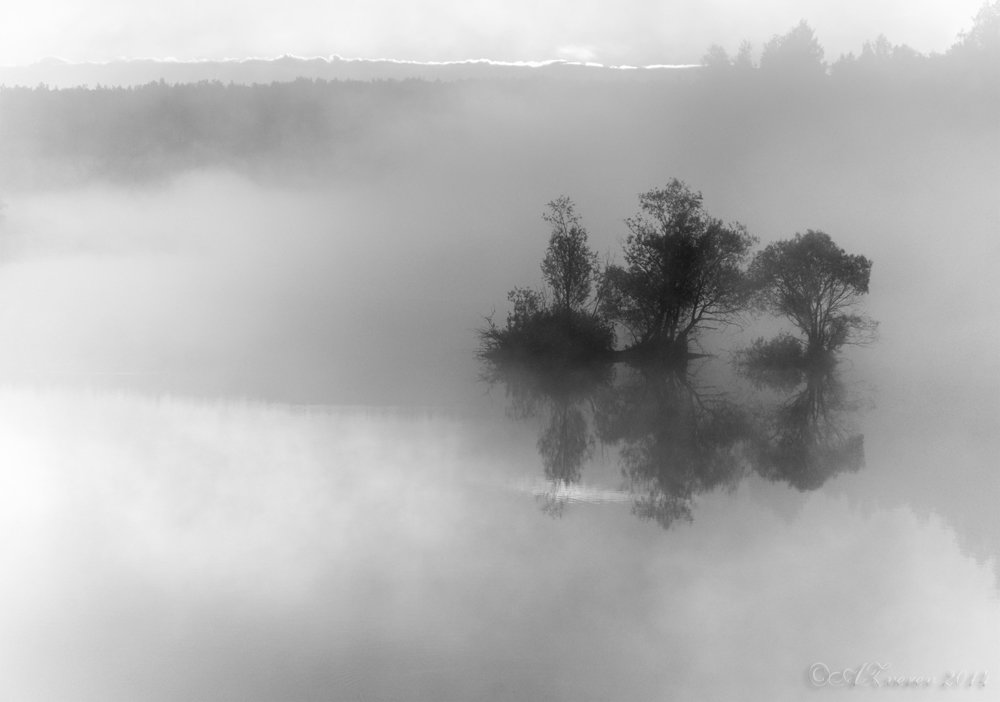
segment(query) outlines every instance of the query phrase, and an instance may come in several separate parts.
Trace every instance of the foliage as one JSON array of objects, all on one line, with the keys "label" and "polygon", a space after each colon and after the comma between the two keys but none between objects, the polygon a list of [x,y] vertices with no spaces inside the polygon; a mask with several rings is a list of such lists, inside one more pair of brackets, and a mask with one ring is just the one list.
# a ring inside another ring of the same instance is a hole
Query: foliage
[{"label": "foliage", "polygon": [[995,100],[1000,96],[1000,0],[992,0],[982,5],[974,18],[972,27],[966,32],[960,34],[958,40],[948,53],[947,59],[955,66],[955,80],[968,85],[970,90],[974,90]]},{"label": "foliage", "polygon": [[981,52],[984,56],[994,59],[1000,54],[1000,0],[992,0],[982,5],[973,20],[973,25],[970,30],[959,35],[959,40],[952,48],[953,52],[969,51],[974,52]]},{"label": "foliage", "polygon": [[751,42],[743,40],[733,61],[733,66],[739,70],[744,72],[757,68],[753,58],[753,46]]},{"label": "foliage", "polygon": [[588,247],[586,230],[582,225],[573,203],[568,197],[564,196],[548,203],[549,210],[542,218],[553,226],[546,254],[541,265],[543,275],[552,292],[554,307],[567,313],[580,310],[590,296],[593,281],[598,272],[597,255]]},{"label": "foliage", "polygon": [[528,288],[515,288],[509,292],[507,297],[511,307],[507,317],[507,328],[511,330],[519,330],[530,324],[531,320],[539,314],[546,306],[544,298],[538,291]]},{"label": "foliage", "polygon": [[487,319],[487,326],[479,331],[481,343],[481,355],[489,360],[522,361],[535,361],[553,366],[588,362],[610,358],[614,344],[614,329],[598,316],[583,312],[541,308],[528,313],[511,314],[505,327],[498,327],[491,319]]},{"label": "foliage", "polygon": [[744,265],[754,240],[741,224],[726,225],[706,213],[702,206],[702,195],[674,178],[667,186],[640,195],[640,212],[626,221],[630,233],[625,244],[625,266],[609,266],[605,273],[601,295],[604,314],[627,329],[638,346],[686,351],[689,338],[705,325],[728,322],[743,309],[745,301]]},{"label": "foliage", "polygon": [[505,326],[501,328],[488,318],[486,328],[480,329],[481,355],[489,359],[534,360],[551,365],[565,363],[584,363],[608,358],[613,351],[615,336],[613,325],[600,316],[583,309],[589,298],[598,272],[596,256],[587,245],[587,234],[570,198],[561,197],[548,204],[548,210],[542,218],[553,226],[549,244],[540,268],[552,294],[552,302],[541,292],[526,288],[516,288],[507,295],[510,307]]},{"label": "foliage", "polygon": [[751,278],[757,291],[759,303],[765,308],[786,317],[806,336],[806,356],[831,352],[847,343],[864,341],[866,334],[874,330],[874,322],[852,312],[868,289],[872,262],[863,256],[848,254],[836,245],[825,232],[808,230],[806,234],[796,234],[793,239],[773,243],[756,255],[751,266]]},{"label": "foliage", "polygon": [[751,380],[758,386],[769,385],[781,388],[793,388],[801,382],[802,370],[807,363],[803,342],[791,335],[786,333],[766,341],[762,338],[758,338],[748,347],[737,351],[734,355],[735,365],[740,373]]},{"label": "foliage", "polygon": [[[758,70],[749,45],[726,47],[733,71],[618,71],[573,67],[609,79],[569,81],[531,69],[502,69],[532,73],[522,81],[495,80],[497,68],[484,68],[484,80],[308,80],[244,84],[221,81],[183,83],[183,76],[131,88],[64,89],[0,87],[0,186],[84,184],[96,179],[130,183],[160,179],[193,169],[227,169],[264,180],[343,178],[353,183],[370,175],[399,171],[402,164],[429,173],[445,167],[442,154],[461,154],[470,160],[490,152],[495,174],[531,173],[531,164],[554,159],[572,171],[594,162],[595,156],[627,144],[681,156],[701,153],[710,172],[721,173],[727,164],[758,162],[760,148],[773,148],[829,168],[874,167],[917,142],[933,144],[963,134],[958,150],[995,136],[998,99],[996,21],[997,1],[990,2],[946,53],[925,56],[905,47],[893,47],[890,55],[872,43],[872,60],[836,61],[827,81],[814,52],[802,65],[813,66],[809,79],[779,70],[794,42],[772,40]],[[523,162],[517,150],[496,148],[500,144],[547,144],[544,154]],[[95,67],[80,69],[81,84],[100,85],[102,73]],[[824,153],[831,134],[846,148]],[[814,110],[794,109],[800,102]],[[822,89],[800,90],[814,83]]]},{"label": "foliage", "polygon": [[824,51],[811,28],[804,20],[784,35],[776,35],[764,45],[760,61],[761,71],[793,78],[813,78],[825,74]]},{"label": "foliage", "polygon": [[799,365],[803,362],[805,357],[801,341],[788,334],[781,334],[775,338],[766,341],[762,338],[756,339],[750,347],[739,352],[737,356],[740,365],[754,367],[760,369],[770,369],[792,367]]},{"label": "foliage", "polygon": [[702,59],[702,65],[709,70],[727,70],[732,67],[733,63],[725,49],[720,44],[711,45]]}]

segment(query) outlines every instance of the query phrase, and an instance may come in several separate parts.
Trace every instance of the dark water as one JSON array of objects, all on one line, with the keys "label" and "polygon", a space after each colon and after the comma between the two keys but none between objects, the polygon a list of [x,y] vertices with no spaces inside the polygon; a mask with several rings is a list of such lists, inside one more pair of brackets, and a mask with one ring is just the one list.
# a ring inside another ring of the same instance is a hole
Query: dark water
[{"label": "dark water", "polygon": [[[847,350],[833,376],[762,389],[734,376],[727,356],[767,323],[706,338],[711,357],[681,379],[614,367],[609,376],[553,382],[505,376],[491,387],[480,381],[474,329],[513,285],[534,283],[546,231],[537,216],[549,192],[529,198],[515,185],[490,198],[488,183],[470,187],[464,200],[446,196],[455,183],[441,175],[417,188],[407,173],[376,188],[263,189],[228,174],[187,175],[164,189],[128,190],[105,187],[9,195],[0,272],[0,415],[1,627],[4,686],[14,700],[499,700],[802,699],[849,667],[888,677],[933,678],[933,687],[975,682],[949,694],[992,700],[1000,680],[1000,577],[998,332],[990,273],[998,255],[986,183],[970,179],[944,212],[918,196],[923,185],[884,190],[862,216],[817,203],[838,242],[875,260],[868,311],[882,323],[875,346]],[[736,214],[742,196],[720,187],[715,200],[767,241],[784,235],[801,202],[769,216],[765,187],[756,206]],[[632,202],[623,194],[593,211],[599,247],[613,248]],[[876,689],[870,682],[836,694],[852,700],[937,693]]]}]

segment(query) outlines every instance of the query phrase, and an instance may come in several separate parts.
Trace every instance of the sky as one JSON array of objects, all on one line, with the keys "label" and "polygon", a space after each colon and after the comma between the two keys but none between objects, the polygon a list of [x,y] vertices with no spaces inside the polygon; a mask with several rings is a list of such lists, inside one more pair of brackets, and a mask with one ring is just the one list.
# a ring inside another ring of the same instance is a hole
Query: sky
[{"label": "sky", "polygon": [[906,44],[923,53],[943,52],[970,23],[984,0],[617,0],[613,3],[594,0],[420,0],[287,0],[278,4],[272,0],[171,0],[41,0],[0,3],[0,65],[25,65],[51,56],[74,62],[137,58],[192,60],[296,55],[422,61],[458,61],[472,59],[507,61],[575,60],[613,65],[696,64],[711,44],[720,44],[733,54],[745,39],[758,48],[772,36],[786,32],[803,18],[813,27],[829,61],[862,47],[863,42],[884,33],[893,44]]}]

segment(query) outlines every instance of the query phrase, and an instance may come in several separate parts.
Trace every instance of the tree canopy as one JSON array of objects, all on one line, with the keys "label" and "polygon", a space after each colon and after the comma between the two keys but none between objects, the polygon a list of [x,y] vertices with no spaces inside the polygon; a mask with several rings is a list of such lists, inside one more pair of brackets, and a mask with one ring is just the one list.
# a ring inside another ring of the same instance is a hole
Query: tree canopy
[{"label": "tree canopy", "polygon": [[872,263],[865,256],[848,254],[834,243],[828,234],[821,231],[808,230],[805,234],[796,234],[793,239],[773,243],[757,254],[751,266],[751,274],[762,306],[789,319],[805,336],[807,354],[832,351],[858,337],[858,333],[873,326],[871,321],[853,312],[861,297],[867,294]]},{"label": "tree canopy", "polygon": [[638,345],[685,352],[689,338],[704,326],[729,320],[745,307],[744,266],[754,240],[740,224],[727,225],[704,212],[701,193],[692,190],[680,180],[673,179],[664,187],[639,195],[640,208],[638,214],[625,221],[630,232],[625,244],[625,266],[609,266],[604,277],[602,308],[607,316],[625,327]]},{"label": "tree canopy", "polygon": [[587,232],[575,211],[575,207],[570,198],[563,196],[547,204],[549,209],[542,218],[551,225],[552,230],[546,254],[541,265],[543,275],[552,292],[554,307],[567,313],[582,308],[590,296],[593,281],[598,269],[596,254],[588,247]]},{"label": "tree canopy", "polygon": [[973,20],[973,25],[968,31],[962,32],[959,36],[959,41],[952,47],[952,51],[976,51],[993,58],[1000,56],[1000,0],[991,0],[982,5]]},{"label": "tree canopy", "polygon": [[783,337],[777,346],[757,349],[774,362],[812,362],[848,343],[861,343],[876,324],[854,309],[867,292],[872,263],[865,256],[847,254],[824,232],[812,230],[772,244],[751,259],[751,249],[756,241],[740,223],[725,224],[704,211],[702,194],[675,178],[665,186],[639,194],[639,212],[624,221],[629,233],[624,243],[623,264],[607,264],[601,271],[571,199],[563,196],[549,203],[543,218],[552,228],[541,269],[548,289],[516,288],[507,295],[510,306],[505,327],[499,327],[488,317],[486,328],[480,330],[484,358],[514,358],[546,364],[657,360],[679,365],[693,357],[690,346],[702,331],[737,321],[754,307],[788,318],[805,338]]},{"label": "tree canopy", "polygon": [[824,52],[812,29],[804,20],[784,35],[776,35],[764,45],[760,61],[760,67],[762,71],[806,78],[825,73]]},{"label": "tree canopy", "polygon": [[586,231],[572,201],[564,196],[549,203],[543,218],[552,228],[548,246],[541,265],[541,270],[551,296],[531,288],[516,288],[507,293],[510,306],[505,327],[499,327],[488,317],[486,327],[479,330],[482,355],[487,358],[519,359],[553,365],[568,363],[585,363],[607,357],[612,353],[615,340],[613,326],[592,309],[585,309],[594,287],[594,280],[599,274],[596,254],[589,247]]}]

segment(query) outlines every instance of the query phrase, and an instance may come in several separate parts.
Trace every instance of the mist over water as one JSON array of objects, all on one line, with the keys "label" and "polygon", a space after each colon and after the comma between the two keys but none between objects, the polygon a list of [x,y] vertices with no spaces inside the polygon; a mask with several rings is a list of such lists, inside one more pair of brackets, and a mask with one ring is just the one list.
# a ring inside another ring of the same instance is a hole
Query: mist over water
[{"label": "mist over water", "polygon": [[163,188],[133,190],[103,186],[53,193],[31,194],[14,200],[5,229],[7,297],[31,303],[5,308],[3,324],[18,344],[6,347],[3,362],[14,374],[66,375],[68,381],[115,382],[111,376],[163,391],[237,395],[310,403],[419,404],[428,387],[412,389],[412,358],[441,375],[448,364],[462,363],[469,377],[476,343],[473,331],[490,302],[487,291],[469,290],[475,297],[456,293],[456,282],[468,278],[456,234],[413,220],[413,206],[387,213],[369,190],[317,186],[295,192],[261,187],[226,172],[185,175]]},{"label": "mist over water", "polygon": [[[816,661],[838,669],[878,660],[899,675],[942,678],[948,670],[998,674],[997,420],[1000,416],[1000,333],[995,316],[1000,135],[989,94],[973,109],[941,107],[917,90],[901,101],[853,102],[833,89],[817,98],[756,92],[734,113],[719,87],[468,81],[454,86],[406,85],[403,111],[386,110],[334,150],[302,125],[295,143],[264,130],[252,150],[167,157],[108,152],[96,136],[18,179],[5,169],[0,245],[0,516],[8,537],[0,551],[2,655],[13,698],[29,700],[364,700],[801,699]],[[831,469],[816,486],[742,459],[712,478],[681,471],[705,456],[667,418],[685,392],[719,395],[737,411],[782,430],[774,410],[804,388],[757,391],[729,367],[730,352],[785,327],[766,318],[704,336],[693,389],[665,389],[619,369],[592,387],[547,388],[525,401],[511,383],[480,383],[477,330],[491,311],[502,321],[507,289],[537,284],[549,230],[540,217],[548,201],[566,193],[577,203],[596,250],[618,256],[638,194],[673,177],[700,191],[711,215],[745,224],[763,245],[815,227],[874,262],[866,311],[881,323],[877,344],[845,350],[836,372],[846,395],[830,431],[863,438],[863,463]],[[654,474],[645,489],[675,477],[688,514],[665,525],[643,519],[638,484],[649,456],[672,456],[679,468]],[[576,464],[559,453],[558,429],[579,431]],[[870,699],[886,691],[843,689],[843,697]],[[377,106],[384,94],[353,87]]]}]

